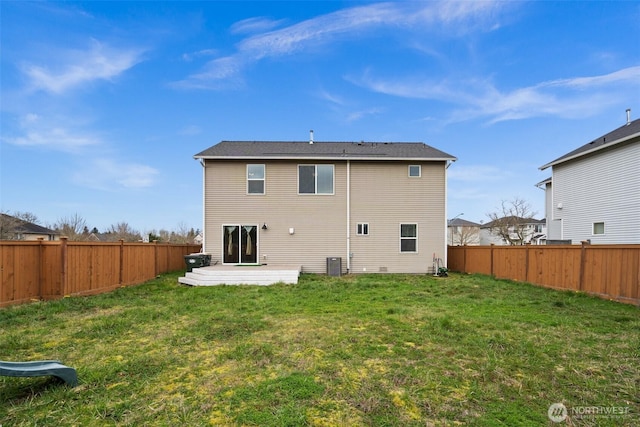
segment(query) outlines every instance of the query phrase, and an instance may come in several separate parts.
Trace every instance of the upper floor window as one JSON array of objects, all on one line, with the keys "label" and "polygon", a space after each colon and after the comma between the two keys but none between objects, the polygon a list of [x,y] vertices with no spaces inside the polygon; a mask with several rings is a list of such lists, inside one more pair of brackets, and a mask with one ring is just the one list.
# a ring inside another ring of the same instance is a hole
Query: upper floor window
[{"label": "upper floor window", "polygon": [[409,165],[408,170],[409,177],[421,177],[421,165]]},{"label": "upper floor window", "polygon": [[298,194],[334,194],[334,165],[321,164],[317,165],[298,165]]},{"label": "upper floor window", "polygon": [[265,164],[247,164],[247,194],[265,194]]},{"label": "upper floor window", "polygon": [[594,223],[593,224],[593,235],[600,235],[605,234],[605,226],[604,222],[596,222]]}]

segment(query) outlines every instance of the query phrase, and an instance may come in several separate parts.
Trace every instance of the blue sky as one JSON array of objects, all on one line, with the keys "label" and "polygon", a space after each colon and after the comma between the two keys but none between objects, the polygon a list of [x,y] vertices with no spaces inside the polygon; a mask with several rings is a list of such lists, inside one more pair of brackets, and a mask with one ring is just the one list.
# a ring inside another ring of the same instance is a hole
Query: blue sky
[{"label": "blue sky", "polygon": [[316,141],[359,141],[424,142],[459,158],[448,170],[449,218],[464,212],[462,218],[480,223],[505,200],[524,198],[544,217],[543,192],[534,185],[550,175],[538,167],[624,124],[628,107],[634,120],[640,113],[640,2],[495,2],[491,1],[417,2],[94,2],[34,3],[0,2],[1,36],[0,210],[33,212],[44,225],[77,213],[100,231],[123,220],[141,232],[184,225],[202,228],[201,168],[193,155],[222,140],[306,140],[313,128]]}]

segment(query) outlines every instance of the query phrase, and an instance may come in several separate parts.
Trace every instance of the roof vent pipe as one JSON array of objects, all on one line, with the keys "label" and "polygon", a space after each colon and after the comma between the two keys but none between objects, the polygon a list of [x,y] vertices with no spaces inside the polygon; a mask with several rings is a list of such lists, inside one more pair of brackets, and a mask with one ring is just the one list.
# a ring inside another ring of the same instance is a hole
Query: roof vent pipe
[{"label": "roof vent pipe", "polygon": [[312,130],[310,130],[310,137],[309,144],[313,144],[314,142],[314,131]]},{"label": "roof vent pipe", "polygon": [[627,109],[626,110],[627,120],[626,125],[630,125],[631,121],[631,109],[629,108]]}]

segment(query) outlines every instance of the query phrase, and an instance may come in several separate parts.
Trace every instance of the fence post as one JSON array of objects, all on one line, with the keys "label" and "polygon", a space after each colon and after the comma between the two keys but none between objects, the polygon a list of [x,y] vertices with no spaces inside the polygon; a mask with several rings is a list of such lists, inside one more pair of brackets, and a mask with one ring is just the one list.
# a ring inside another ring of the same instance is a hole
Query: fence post
[{"label": "fence post", "polygon": [[157,240],[153,240],[154,248],[154,272],[156,277],[160,274],[159,271],[159,263],[158,244],[158,240],[156,239]]},{"label": "fence post", "polygon": [[581,252],[580,259],[579,282],[579,290],[582,291],[584,287],[584,280],[586,260],[586,246],[590,243],[587,241],[581,241]]},{"label": "fence post", "polygon": [[43,244],[44,238],[40,237],[37,238],[39,246],[38,255],[38,267],[39,265],[38,274],[38,297],[41,301],[43,299],[42,290],[42,281],[44,276],[43,271]]},{"label": "fence post", "polygon": [[495,244],[491,242],[490,247],[490,274],[493,278],[494,276],[494,248]]},{"label": "fence post", "polygon": [[67,269],[68,265],[67,252],[67,245],[68,237],[60,237],[61,243],[60,247],[61,253],[61,287],[58,291],[58,296],[64,296],[67,290]]},{"label": "fence post", "polygon": [[466,253],[467,255],[467,248],[466,243],[463,247],[463,261],[462,266],[464,274],[465,273],[467,272],[466,262],[467,258]]},{"label": "fence post", "polygon": [[120,245],[119,257],[120,259],[119,274],[119,285],[123,286],[124,268],[124,239],[119,239]]},{"label": "fence post", "polygon": [[525,251],[525,282],[529,282],[529,264],[530,266],[529,259],[529,253],[530,245],[527,245]]}]

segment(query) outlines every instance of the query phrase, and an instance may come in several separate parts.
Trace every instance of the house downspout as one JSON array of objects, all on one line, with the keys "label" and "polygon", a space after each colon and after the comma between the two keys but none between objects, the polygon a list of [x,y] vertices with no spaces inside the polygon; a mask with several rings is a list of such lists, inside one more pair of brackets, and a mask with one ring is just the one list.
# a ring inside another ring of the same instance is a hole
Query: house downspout
[{"label": "house downspout", "polygon": [[[448,269],[448,219],[448,200],[447,202],[448,186],[447,171],[453,162],[445,161],[444,180],[444,253],[443,257],[444,267]],[[434,271],[434,274],[437,274],[437,265],[436,267],[436,271]]]},{"label": "house downspout", "polygon": [[206,171],[204,159],[200,159],[200,163],[202,167],[202,185],[203,189],[202,196],[202,236],[203,236],[201,252],[206,252],[206,211],[205,207],[206,203]]},{"label": "house downspout", "polygon": [[350,160],[347,160],[347,165],[346,202],[346,224],[347,228],[346,233],[346,247],[347,251],[346,258],[346,264],[347,274],[349,274],[351,270],[351,260],[350,237],[351,228],[350,223],[350,164]]}]

